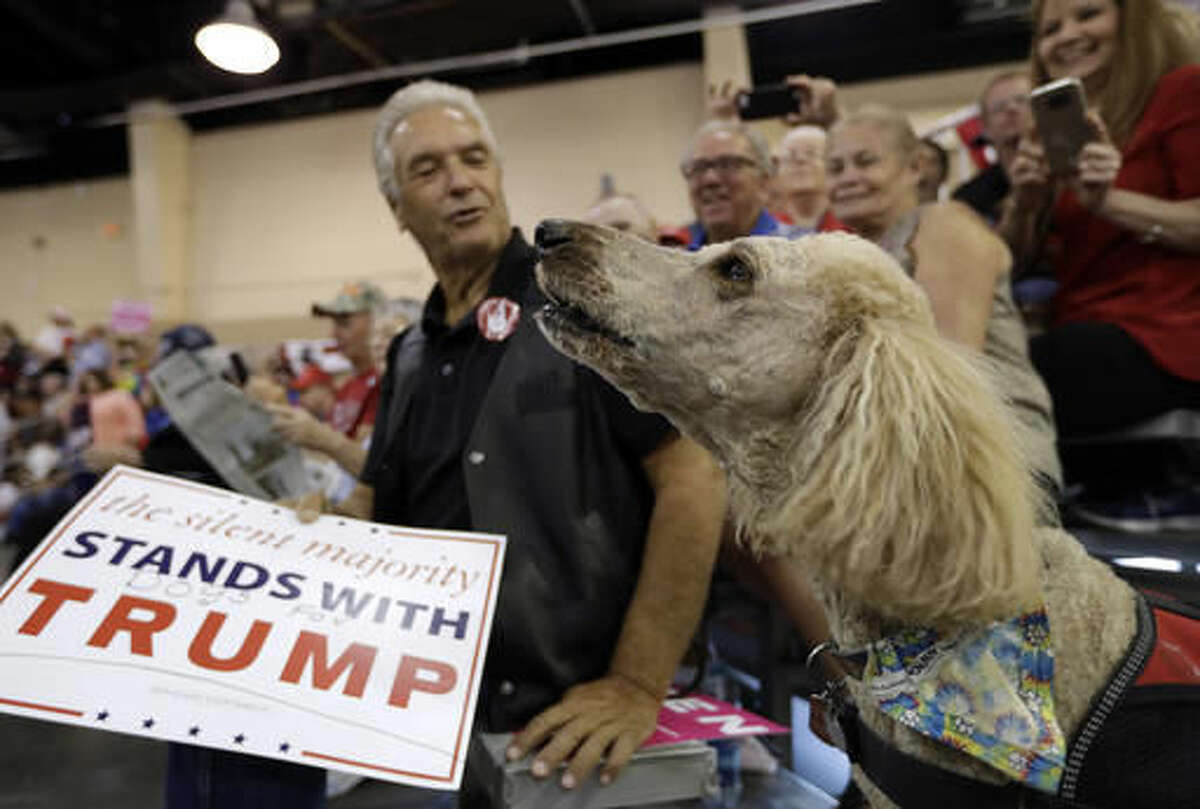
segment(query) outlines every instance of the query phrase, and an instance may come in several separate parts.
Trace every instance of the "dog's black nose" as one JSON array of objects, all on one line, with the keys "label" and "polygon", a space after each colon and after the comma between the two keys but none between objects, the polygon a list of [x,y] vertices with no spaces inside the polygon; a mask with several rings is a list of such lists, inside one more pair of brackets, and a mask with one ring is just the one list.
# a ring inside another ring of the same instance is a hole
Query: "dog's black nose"
[{"label": "dog's black nose", "polygon": [[545,219],[535,229],[535,243],[541,250],[546,250],[573,240],[569,233],[569,222],[561,219]]}]

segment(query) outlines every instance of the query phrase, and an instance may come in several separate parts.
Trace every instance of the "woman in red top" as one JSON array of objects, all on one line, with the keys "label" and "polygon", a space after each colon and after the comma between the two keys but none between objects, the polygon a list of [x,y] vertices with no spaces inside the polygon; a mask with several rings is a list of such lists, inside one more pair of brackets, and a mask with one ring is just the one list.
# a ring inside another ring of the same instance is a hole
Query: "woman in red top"
[{"label": "woman in red top", "polygon": [[1040,144],[1033,138],[1023,139],[1011,170],[1014,191],[999,227],[1023,265],[1045,249],[1059,281],[1051,329],[1031,341],[1031,357],[1051,389],[1060,436],[1078,436],[1120,429],[1178,407],[1200,407],[1200,64],[1200,39],[1194,14],[1162,0],[1035,0],[1032,69],[1035,84],[1071,76],[1081,80],[1093,109],[1090,118],[1097,138],[1082,149],[1073,176],[1052,179]]}]

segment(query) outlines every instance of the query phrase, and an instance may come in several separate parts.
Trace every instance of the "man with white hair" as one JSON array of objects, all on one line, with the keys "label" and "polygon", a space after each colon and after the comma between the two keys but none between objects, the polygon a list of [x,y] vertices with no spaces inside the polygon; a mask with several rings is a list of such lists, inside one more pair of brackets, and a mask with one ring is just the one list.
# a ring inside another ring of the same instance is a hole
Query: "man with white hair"
[{"label": "man with white hair", "polygon": [[706,245],[752,235],[791,236],[792,230],[775,219],[766,209],[771,168],[769,150],[763,137],[739,121],[713,120],[702,125],[693,136],[681,162],[681,171],[686,182],[696,221],[688,226],[690,237],[688,249],[695,250]]},{"label": "man with white hair", "polygon": [[820,127],[812,125],[801,125],[789,129],[777,145],[772,157],[774,166],[773,187],[778,196],[779,210],[775,213],[786,215],[791,225],[809,230],[829,230],[838,226],[829,208],[825,171],[826,131]]},{"label": "man with white hair", "polygon": [[658,709],[703,608],[724,512],[724,479],[709,456],[656,415],[641,413],[599,376],[552,350],[531,316],[545,302],[532,277],[538,254],[512,226],[504,194],[499,149],[485,116],[469,90],[424,80],[398,91],[381,110],[373,144],[380,188],[401,230],[412,233],[429,260],[436,282],[420,320],[395,339],[389,349],[374,437],[360,485],[339,510],[392,524],[498,532],[508,535],[505,566],[476,720],[485,731],[519,731],[508,755],[517,759],[545,742],[532,765],[534,776],[547,776],[569,759],[561,784],[569,789],[581,784],[599,764],[601,784],[611,781],[655,727]]}]

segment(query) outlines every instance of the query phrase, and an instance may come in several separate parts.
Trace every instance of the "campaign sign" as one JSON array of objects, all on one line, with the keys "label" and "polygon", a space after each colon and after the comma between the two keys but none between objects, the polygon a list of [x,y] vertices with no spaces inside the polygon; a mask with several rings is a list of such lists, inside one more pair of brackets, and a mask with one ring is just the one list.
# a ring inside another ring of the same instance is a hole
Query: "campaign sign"
[{"label": "campaign sign", "polygon": [[241,752],[427,787],[455,790],[460,783],[506,545],[503,536],[397,528],[328,515],[303,526],[290,510],[231,492],[118,466],[79,503],[0,589],[0,710],[18,715]]},{"label": "campaign sign", "polygon": [[704,694],[666,699],[660,712],[654,732],[642,746],[646,748],[695,740],[708,741],[741,736],[782,734],[790,732],[787,727]]}]

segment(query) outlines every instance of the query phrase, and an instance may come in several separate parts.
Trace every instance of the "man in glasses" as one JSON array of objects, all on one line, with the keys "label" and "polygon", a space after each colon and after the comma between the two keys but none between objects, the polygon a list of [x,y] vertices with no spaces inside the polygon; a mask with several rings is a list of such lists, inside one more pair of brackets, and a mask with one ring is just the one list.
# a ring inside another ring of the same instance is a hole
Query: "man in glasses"
[{"label": "man in glasses", "polygon": [[1015,157],[1020,137],[1033,124],[1029,105],[1030,79],[1024,72],[1013,71],[999,74],[991,79],[984,89],[979,100],[980,114],[984,137],[996,150],[997,162],[957,188],[952,197],[969,205],[990,222],[995,223],[999,217],[1001,204],[1010,191],[1007,168]]},{"label": "man in glasses", "polygon": [[714,120],[702,125],[692,138],[681,165],[696,219],[688,228],[690,239],[687,248],[693,250],[708,245],[750,235],[792,236],[792,229],[780,223],[766,209],[771,166],[769,151],[763,138],[738,121]]}]

